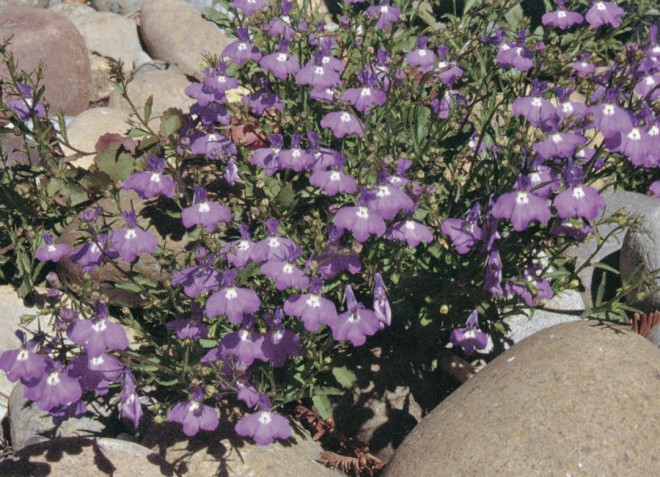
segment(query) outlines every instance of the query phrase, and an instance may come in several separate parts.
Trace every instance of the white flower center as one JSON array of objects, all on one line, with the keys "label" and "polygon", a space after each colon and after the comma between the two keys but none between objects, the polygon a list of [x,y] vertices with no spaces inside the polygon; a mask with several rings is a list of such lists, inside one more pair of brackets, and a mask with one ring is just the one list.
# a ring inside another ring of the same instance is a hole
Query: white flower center
[{"label": "white flower center", "polygon": [[575,110],[570,102],[565,102],[561,105],[562,107],[562,111],[567,114],[569,114],[573,112]]},{"label": "white flower center", "polygon": [[404,226],[407,230],[411,230],[411,231],[415,229],[415,223],[411,220],[407,220],[404,225]]},{"label": "white flower center", "polygon": [[340,174],[338,171],[334,171],[330,174],[329,179],[331,181],[339,181],[341,178]]},{"label": "white flower center", "polygon": [[240,340],[244,342],[248,340],[249,338],[249,331],[247,330],[241,330],[240,333]]},{"label": "white flower center", "polygon": [[360,316],[358,311],[351,313],[350,317],[349,315],[348,322],[351,323],[356,323],[360,321]]},{"label": "white flower center", "polygon": [[655,81],[653,77],[649,75],[649,76],[646,77],[645,80],[646,85],[651,86],[655,84]]},{"label": "white flower center", "polygon": [[542,106],[542,102],[540,98],[536,97],[531,101],[531,106],[536,107],[540,107]]},{"label": "white flower center", "polygon": [[363,219],[368,219],[369,217],[369,215],[367,207],[361,206],[359,206],[356,214],[358,218]]},{"label": "white flower center", "polygon": [[595,5],[596,9],[600,11],[606,11],[606,7],[603,2],[597,2]]},{"label": "white flower center", "polygon": [[390,190],[388,186],[384,185],[380,185],[382,186],[378,186],[377,197],[387,197],[392,195]]},{"label": "white flower center", "polygon": [[350,122],[351,120],[350,114],[346,112],[343,112],[340,118],[340,121],[343,122]]},{"label": "white flower center", "polygon": [[418,55],[423,57],[426,56],[427,53],[426,50],[422,49],[418,51]]},{"label": "white flower center", "polygon": [[237,293],[235,288],[234,287],[230,287],[225,290],[225,298],[228,300],[232,300],[237,298]]},{"label": "white flower center", "polygon": [[322,66],[316,66],[314,70],[314,74],[317,75],[324,75],[324,67]]},{"label": "white flower center", "polygon": [[240,51],[242,51],[247,49],[247,44],[242,42],[240,44],[239,42],[238,49]]},{"label": "white flower center", "polygon": [[362,97],[367,96],[371,96],[371,89],[368,87],[363,87],[360,93],[361,98]]},{"label": "white flower center", "polygon": [[327,56],[324,56],[323,58],[322,56],[321,63],[324,64],[324,65],[329,63],[331,58]]},{"label": "white flower center", "polygon": [[565,18],[567,15],[565,11],[561,10],[557,12],[557,17],[561,19],[561,18]]},{"label": "white flower center", "polygon": [[384,5],[380,7],[380,13],[383,14],[388,12],[389,10],[388,6],[386,5]]},{"label": "white flower center", "polygon": [[106,320],[102,320],[97,322],[92,325],[92,328],[95,332],[100,333],[106,330],[107,329]]},{"label": "white flower center", "polygon": [[556,133],[552,135],[551,138],[554,143],[559,143],[563,141],[561,134],[557,133]]},{"label": "white flower center", "polygon": [[610,116],[614,114],[615,113],[614,106],[613,104],[606,104],[603,106],[602,113],[605,116]]},{"label": "white flower center", "polygon": [[21,350],[17,356],[16,361],[24,361],[28,359],[29,355],[29,353],[27,349],[21,349]]},{"label": "white flower center", "polygon": [[288,274],[292,274],[293,270],[293,265],[289,263],[285,263],[285,264],[282,268],[282,272]]},{"label": "white flower center", "polygon": [[577,199],[581,199],[586,196],[581,186],[577,186],[573,188],[572,193],[573,198]]},{"label": "white flower center", "polygon": [[660,128],[656,125],[654,125],[650,127],[647,132],[649,136],[657,136],[659,133],[660,135]]},{"label": "white flower center", "polygon": [[57,371],[53,371],[48,377],[46,381],[48,386],[55,386],[61,383],[60,382],[59,374]]},{"label": "white flower center", "polygon": [[280,242],[277,237],[270,237],[268,241],[268,247],[271,248],[276,248],[280,247]]},{"label": "white flower center", "polygon": [[160,183],[161,182],[160,178],[160,174],[156,172],[155,172],[151,175],[150,180],[150,182]]},{"label": "white flower center", "polygon": [[318,295],[313,295],[309,296],[305,303],[306,303],[306,305],[313,308],[317,308],[320,307],[320,300]]},{"label": "white flower center", "polygon": [[249,249],[250,247],[250,245],[248,241],[246,240],[240,240],[237,247],[239,251],[245,251]]},{"label": "white flower center", "polygon": [[529,176],[531,182],[533,183],[537,183],[541,182],[541,177],[539,173],[537,172],[532,172]]},{"label": "white flower center", "polygon": [[627,136],[628,138],[633,141],[638,141],[641,139],[641,135],[639,129],[635,127],[627,134]]},{"label": "white flower center", "polygon": [[47,251],[53,253],[51,252],[56,252],[57,249],[56,249],[55,245],[51,244],[50,243],[47,247]]},{"label": "white flower center", "polygon": [[193,412],[197,411],[200,407],[200,403],[198,401],[194,400],[189,404],[188,411],[192,413]]},{"label": "white flower center", "polygon": [[92,357],[90,360],[90,365],[93,367],[97,367],[101,366],[104,362],[104,360],[102,356],[98,356],[100,357]]},{"label": "white flower center", "polygon": [[198,212],[201,213],[207,213],[210,211],[210,207],[208,203],[208,202],[205,201],[198,204]]},{"label": "white flower center", "polygon": [[132,240],[137,238],[137,235],[135,229],[131,228],[126,230],[124,237],[125,240]]},{"label": "white flower center", "polygon": [[283,333],[280,329],[276,331],[271,334],[273,342],[277,343],[281,341],[283,337]]},{"label": "white flower center", "polygon": [[288,54],[281,52],[283,53],[279,53],[276,59],[277,59],[278,62],[284,62],[288,60]]},{"label": "white flower center", "polygon": [[272,420],[271,416],[269,411],[261,411],[260,415],[258,421],[259,419],[260,424],[265,425],[269,425]]},{"label": "white flower center", "polygon": [[226,77],[221,75],[222,76],[218,76],[216,81],[219,83],[226,83]]},{"label": "white flower center", "polygon": [[519,205],[525,205],[529,203],[529,200],[526,191],[518,191],[516,199],[516,203]]}]

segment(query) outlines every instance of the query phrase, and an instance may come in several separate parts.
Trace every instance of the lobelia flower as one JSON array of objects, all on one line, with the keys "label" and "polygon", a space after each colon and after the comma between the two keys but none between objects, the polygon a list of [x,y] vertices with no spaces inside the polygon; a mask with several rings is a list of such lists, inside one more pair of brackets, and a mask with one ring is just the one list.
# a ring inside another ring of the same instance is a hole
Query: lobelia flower
[{"label": "lobelia flower", "polygon": [[434,112],[437,114],[440,119],[448,119],[453,110],[454,110],[465,102],[465,98],[456,91],[454,90],[446,90],[443,95],[434,97],[431,102],[431,106]]},{"label": "lobelia flower", "polygon": [[650,102],[653,102],[660,98],[660,72],[650,73],[643,76],[636,84],[633,91],[637,97],[644,99]]},{"label": "lobelia flower", "polygon": [[271,145],[269,148],[261,148],[254,150],[252,155],[250,158],[250,162],[255,165],[262,167],[268,176],[272,176],[280,167],[279,155],[283,147],[283,137],[279,134],[270,134],[268,138]]},{"label": "lobelia flower", "polygon": [[235,425],[235,431],[239,436],[246,437],[251,437],[258,446],[268,446],[277,439],[282,440],[286,440],[290,438],[292,433],[291,428],[287,419],[279,414],[271,411],[269,401],[265,394],[261,394],[259,400],[259,411],[241,418]]},{"label": "lobelia flower", "polygon": [[550,131],[548,137],[540,143],[534,143],[532,148],[539,158],[545,161],[558,157],[567,159],[572,157],[577,147],[582,145],[586,142],[586,138],[579,134],[571,132],[566,132]]},{"label": "lobelia flower", "polygon": [[654,196],[652,197],[660,198],[660,180],[656,180],[650,185],[649,190],[649,195]]},{"label": "lobelia flower", "polygon": [[583,219],[577,218],[567,218],[569,219],[564,219],[557,225],[551,229],[550,233],[554,235],[565,235],[577,240],[583,240],[590,234],[595,232],[595,228],[584,223]]},{"label": "lobelia flower", "polygon": [[36,340],[25,341],[25,332],[18,330],[15,334],[21,341],[22,345],[19,349],[4,351],[0,357],[0,367],[6,374],[7,380],[14,382],[20,379],[23,384],[28,385],[35,384],[41,379],[45,372],[47,367],[47,362],[45,356],[39,353],[34,351],[37,344]]},{"label": "lobelia flower", "polygon": [[417,39],[417,48],[406,54],[405,61],[409,66],[418,67],[425,73],[434,69],[435,65],[435,53],[430,49],[426,47],[428,41],[428,37],[422,36]]},{"label": "lobelia flower", "polygon": [[193,205],[183,209],[181,213],[182,224],[187,228],[198,226],[204,227],[209,233],[213,232],[219,223],[227,223],[231,221],[232,217],[231,209],[226,206],[209,201],[207,191],[195,184],[195,191]]},{"label": "lobelia flower", "polygon": [[314,157],[311,153],[300,146],[302,135],[293,133],[291,141],[291,149],[282,149],[278,155],[278,159],[281,169],[290,169],[296,172],[300,172],[311,168],[314,161]]},{"label": "lobelia flower", "polygon": [[496,59],[497,65],[502,68],[510,68],[512,67],[519,71],[524,72],[534,67],[534,54],[526,47],[526,35],[524,31],[520,31],[518,37],[517,43],[513,44],[505,43],[501,43]]},{"label": "lobelia flower", "polygon": [[121,362],[107,353],[103,353],[95,357],[88,356],[85,351],[72,360],[69,366],[69,375],[74,378],[77,378],[83,392],[91,391],[95,392],[99,396],[107,394],[109,387],[109,382],[117,382],[121,378],[123,366]]},{"label": "lobelia flower", "polygon": [[259,397],[259,393],[254,386],[251,385],[247,380],[238,378],[235,382],[235,387],[238,389],[237,398],[245,403],[249,407],[255,407],[258,403]]},{"label": "lobelia flower", "polygon": [[32,87],[28,83],[18,82],[17,86],[22,97],[15,99],[8,99],[6,102],[7,105],[22,122],[30,121],[32,117],[45,118],[47,114],[44,105],[40,102],[34,103],[34,99]]},{"label": "lobelia flower", "polygon": [[86,319],[77,321],[67,333],[69,338],[73,343],[83,345],[88,355],[92,357],[97,357],[109,350],[125,350],[129,344],[125,329],[121,324],[112,322],[108,318],[107,306],[99,302],[95,302],[94,305],[96,313],[94,319]]},{"label": "lobelia flower", "polygon": [[590,54],[588,53],[583,53],[580,60],[572,63],[572,69],[577,72],[579,76],[583,78],[591,75],[596,69],[595,65],[594,65],[588,61]]},{"label": "lobelia flower", "polygon": [[545,129],[556,129],[559,122],[559,117],[554,106],[547,100],[542,97],[543,92],[545,89],[545,85],[541,84],[534,80],[531,96],[525,97],[520,97],[514,100],[512,107],[512,114],[524,117],[529,121],[532,126]]},{"label": "lobelia flower", "polygon": [[222,280],[222,275],[212,268],[212,259],[195,266],[189,267],[179,270],[172,270],[171,284],[174,286],[184,286],[184,294],[190,298],[197,298],[201,293],[216,290],[220,287]]},{"label": "lobelia flower", "polygon": [[348,340],[355,346],[363,345],[366,341],[366,337],[374,335],[380,328],[381,321],[374,311],[366,309],[363,304],[357,301],[350,285],[347,285],[345,289],[345,295],[347,306],[347,311],[338,315],[337,319],[328,323],[332,331],[333,337],[336,341]]},{"label": "lobelia flower", "polygon": [[457,328],[452,331],[450,336],[450,340],[454,346],[460,346],[466,355],[471,355],[477,350],[482,350],[486,348],[488,344],[488,335],[479,329],[477,310],[474,310],[470,315],[466,323],[466,327],[462,328]]},{"label": "lobelia flower", "polygon": [[404,241],[411,247],[417,247],[421,242],[428,243],[432,242],[433,236],[430,230],[423,224],[409,218],[407,219],[393,224],[387,232],[386,237],[389,240],[397,240]]},{"label": "lobelia flower", "polygon": [[[190,108],[191,115],[197,115],[203,125],[210,127],[218,123],[225,125],[230,124],[232,119],[229,110],[225,104],[213,102],[203,106],[198,103],[193,104]],[[194,141],[195,154],[207,155],[207,150],[212,151],[214,147],[219,149],[219,144],[208,144],[209,141],[214,141],[217,137],[208,137],[199,132]],[[224,143],[220,138],[220,144],[230,150],[231,145]]]},{"label": "lobelia flower", "polygon": [[236,34],[239,40],[226,46],[222,51],[221,56],[230,58],[234,63],[240,66],[250,61],[258,62],[262,58],[262,54],[257,47],[250,43],[248,31],[246,28],[236,28]]},{"label": "lobelia flower", "polygon": [[231,355],[238,359],[239,368],[246,369],[257,359],[263,361],[268,361],[263,351],[264,336],[244,328],[226,335],[221,340],[217,349],[211,351],[214,351],[221,356]]},{"label": "lobelia flower", "polygon": [[536,165],[532,171],[528,175],[530,186],[530,191],[540,197],[547,199],[551,196],[553,192],[561,186],[561,181],[556,172],[550,167],[542,165]]},{"label": "lobelia flower", "polygon": [[309,94],[310,98],[330,104],[333,104],[338,93],[338,89],[334,88],[313,87]]},{"label": "lobelia flower", "polygon": [[123,372],[121,399],[121,413],[122,419],[128,420],[133,424],[134,428],[137,428],[141,419],[143,414],[142,407],[136,392],[134,378],[131,371],[126,367]]},{"label": "lobelia flower", "polygon": [[265,0],[233,0],[230,4],[231,7],[241,11],[247,16],[251,16],[262,9],[269,5]]},{"label": "lobelia flower", "polygon": [[324,56],[324,52],[317,52],[314,58],[307,63],[300,69],[296,72],[295,77],[296,84],[301,85],[308,85],[317,88],[335,88],[341,85],[341,81],[340,74],[328,64],[323,64],[323,59],[331,57]]},{"label": "lobelia flower", "polygon": [[552,215],[550,208],[545,199],[529,191],[530,185],[529,177],[522,176],[518,179],[515,191],[502,194],[496,201],[492,209],[492,213],[495,218],[510,220],[515,230],[519,232],[525,230],[531,221],[537,221],[544,225],[549,221]]},{"label": "lobelia flower", "polygon": [[255,313],[261,307],[261,302],[257,294],[251,288],[245,288],[237,287],[233,284],[237,274],[236,270],[229,270],[224,273],[224,281],[226,286],[213,294],[209,297],[206,303],[205,310],[206,315],[211,318],[222,315],[226,315],[231,323],[236,324],[241,324],[244,313]]},{"label": "lobelia flower", "polygon": [[48,411],[52,418],[54,424],[58,426],[66,420],[72,418],[81,418],[87,411],[87,405],[83,401],[79,400],[77,402],[56,406]]},{"label": "lobelia flower", "polygon": [[610,89],[605,92],[604,100],[602,104],[591,106],[586,111],[594,116],[594,120],[591,126],[597,128],[606,139],[616,134],[624,131],[628,132],[633,128],[632,114],[628,111],[620,107],[616,103],[616,98],[619,92],[615,89]]},{"label": "lobelia flower", "polygon": [[555,197],[553,203],[560,218],[564,219],[574,217],[581,217],[589,221],[594,220],[605,206],[604,200],[594,188],[580,183],[584,175],[580,168],[567,168],[564,172],[567,184],[567,188]]},{"label": "lobelia flower", "polygon": [[567,11],[565,7],[565,0],[557,0],[557,10],[545,13],[541,18],[543,25],[549,25],[562,30],[565,30],[575,25],[583,23],[584,18],[580,13],[572,11]]},{"label": "lobelia flower", "polygon": [[462,255],[468,253],[477,242],[481,241],[482,237],[482,230],[477,224],[479,218],[480,208],[479,203],[475,203],[465,219],[451,218],[445,220],[441,226],[441,231],[450,238],[453,246],[457,253]]},{"label": "lobelia flower", "polygon": [[267,55],[263,56],[259,63],[261,67],[264,71],[272,73],[277,79],[284,80],[291,74],[294,75],[300,70],[300,67],[297,59],[288,52],[288,40],[281,40],[278,51]]},{"label": "lobelia flower", "polygon": [[501,286],[502,276],[502,267],[503,267],[499,251],[496,249],[492,249],[489,253],[486,269],[485,279],[483,289],[495,295],[503,295],[504,292]]},{"label": "lobelia flower", "polygon": [[239,87],[238,79],[234,77],[228,76],[226,72],[227,68],[227,63],[222,61],[221,60],[215,68],[209,68],[205,70],[204,86],[204,90],[210,92],[214,93],[215,100],[219,102],[224,102],[226,99],[226,95],[227,91],[235,89]]},{"label": "lobelia flower", "polygon": [[103,257],[103,251],[108,245],[108,240],[107,235],[103,233],[98,234],[88,242],[80,244],[74,248],[73,252],[69,256],[69,260],[77,265],[81,266],[83,273],[90,273],[101,264]]},{"label": "lobelia flower", "polygon": [[345,160],[345,156],[335,155],[335,164],[328,170],[317,170],[310,176],[309,180],[310,184],[320,188],[326,192],[329,196],[333,196],[339,193],[343,193],[354,194],[357,190],[357,183],[353,178],[342,171]]},{"label": "lobelia flower", "polygon": [[195,131],[191,139],[190,150],[192,154],[204,156],[209,159],[218,159],[237,154],[236,146],[231,141],[231,140],[217,133],[206,134],[200,131]]},{"label": "lobelia flower", "polygon": [[629,130],[618,131],[605,139],[605,145],[609,151],[622,153],[627,156],[628,160],[634,165],[638,167],[650,168],[658,166],[658,140],[648,134],[646,129],[633,122]]},{"label": "lobelia flower", "polygon": [[218,413],[215,408],[208,406],[203,403],[204,397],[202,390],[195,388],[192,391],[192,397],[190,400],[176,403],[167,414],[167,420],[171,422],[177,422],[181,424],[184,434],[190,437],[196,435],[200,430],[213,431],[218,427],[219,423]]},{"label": "lobelia flower", "polygon": [[392,315],[390,304],[387,297],[387,291],[380,273],[376,273],[374,276],[373,293],[373,300],[374,312],[380,323],[380,329],[391,325]]},{"label": "lobelia flower", "polygon": [[452,89],[453,85],[457,79],[463,76],[464,72],[455,62],[447,62],[444,60],[449,49],[448,47],[438,47],[438,63],[435,67],[434,72],[434,76],[438,77],[442,83],[450,89]]},{"label": "lobelia flower", "polygon": [[40,410],[47,411],[60,406],[67,406],[79,400],[82,395],[82,390],[77,379],[69,376],[68,369],[63,369],[62,364],[58,362],[48,361],[46,370],[39,381],[25,388],[24,392],[24,396],[35,403]]},{"label": "lobelia flower", "polygon": [[150,233],[145,231],[138,227],[136,217],[134,211],[123,211],[122,215],[126,223],[127,228],[116,230],[109,233],[108,238],[109,246],[106,251],[107,256],[114,259],[119,257],[126,262],[131,263],[135,261],[140,253],[152,254],[156,251],[157,243],[155,237]]},{"label": "lobelia flower", "polygon": [[191,318],[187,319],[179,318],[167,323],[166,324],[166,328],[172,331],[174,331],[179,339],[184,340],[189,339],[194,340],[206,338],[208,336],[209,328],[206,324],[202,322],[202,315],[203,315],[201,307],[198,302],[191,302]]},{"label": "lobelia flower", "polygon": [[306,330],[312,332],[316,331],[322,323],[328,323],[337,319],[337,312],[335,303],[321,295],[322,281],[316,277],[311,280],[313,281],[307,294],[295,294],[286,299],[283,305],[283,311],[289,315],[299,317],[302,321]]},{"label": "lobelia flower", "polygon": [[381,5],[376,5],[366,8],[366,16],[376,21],[376,27],[381,30],[385,30],[387,26],[398,21],[402,11],[398,8],[391,5],[389,0],[382,0]]},{"label": "lobelia flower", "polygon": [[523,278],[513,277],[511,282],[507,283],[506,290],[509,294],[514,294],[520,296],[527,306],[531,307],[535,306],[541,302],[549,300],[554,296],[550,282],[540,276],[542,270],[537,266],[532,266],[524,270]]},{"label": "lobelia flower", "polygon": [[365,193],[363,192],[357,206],[344,206],[338,210],[333,220],[333,224],[338,228],[344,230],[349,230],[358,242],[365,242],[371,234],[380,237],[386,233],[386,226],[383,218],[377,213],[369,209],[364,202]]},{"label": "lobelia flower", "polygon": [[49,261],[58,262],[61,258],[70,254],[71,250],[69,246],[61,243],[57,244],[53,243],[53,234],[45,234],[41,237],[46,244],[38,248],[35,255],[37,259],[43,262]]},{"label": "lobelia flower", "polygon": [[291,288],[306,289],[309,283],[309,279],[303,271],[295,266],[295,262],[302,254],[302,250],[296,245],[287,247],[287,253],[283,260],[277,259],[269,260],[263,264],[260,268],[261,273],[274,281],[277,289],[281,291]]},{"label": "lobelia flower", "polygon": [[414,202],[408,195],[399,188],[392,185],[387,179],[387,174],[381,171],[376,187],[368,193],[364,195],[364,201],[369,210],[375,212],[385,220],[391,220],[397,215],[399,211],[411,211],[414,207]]},{"label": "lobelia flower", "polygon": [[301,354],[301,350],[300,339],[297,334],[290,330],[281,327],[282,315],[282,311],[279,307],[275,313],[274,326],[265,337],[262,346],[262,350],[264,355],[273,367],[282,367],[289,356],[297,356]]},{"label": "lobelia flower", "polygon": [[345,111],[337,111],[328,113],[323,117],[320,123],[321,127],[330,129],[335,137],[340,139],[347,135],[355,135],[361,138],[364,137],[363,126],[360,120],[350,113]]},{"label": "lobelia flower", "polygon": [[558,87],[554,89],[554,91],[557,97],[558,104],[556,110],[561,121],[565,121],[570,118],[577,120],[582,119],[585,113],[587,108],[585,104],[581,102],[572,101],[571,96],[574,91],[568,88]]},{"label": "lobelia flower", "polygon": [[592,5],[585,15],[586,20],[592,28],[597,28],[604,25],[609,25],[614,28],[620,27],[621,19],[625,14],[625,10],[613,3],[597,0],[592,0]]},{"label": "lobelia flower", "polygon": [[252,255],[252,260],[259,262],[264,262],[272,260],[284,260],[288,257],[289,249],[296,246],[295,242],[288,238],[279,236],[278,233],[279,222],[274,219],[268,219],[265,224],[268,234],[268,236],[255,244]]},{"label": "lobelia flower", "polygon": [[229,242],[221,248],[221,253],[223,253],[230,264],[239,269],[243,268],[252,261],[252,254],[255,243],[251,240],[251,236],[247,227],[245,224],[240,224],[239,228],[241,239]]},{"label": "lobelia flower", "polygon": [[140,198],[147,199],[158,196],[173,197],[175,186],[175,181],[170,177],[163,174],[165,162],[164,158],[149,155],[146,160],[148,166],[150,170],[136,173],[133,174],[123,181],[122,188],[129,190],[134,190]]},{"label": "lobelia flower", "polygon": [[344,91],[338,100],[348,102],[358,111],[367,113],[371,110],[373,106],[381,106],[386,101],[387,97],[384,91],[374,88],[376,79],[375,75],[366,71],[359,72],[359,78],[362,86],[358,88],[349,88]]}]

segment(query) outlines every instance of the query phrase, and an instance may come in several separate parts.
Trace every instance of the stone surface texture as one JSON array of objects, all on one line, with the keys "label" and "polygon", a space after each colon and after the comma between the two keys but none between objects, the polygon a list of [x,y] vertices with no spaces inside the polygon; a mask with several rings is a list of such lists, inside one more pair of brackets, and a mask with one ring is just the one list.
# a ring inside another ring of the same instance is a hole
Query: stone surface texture
[{"label": "stone surface texture", "polygon": [[48,7],[49,1],[47,0],[0,0],[0,8],[11,6],[22,6],[29,7],[44,8]]},{"label": "stone surface texture", "polygon": [[593,321],[582,321],[557,325],[537,333],[517,344],[499,356],[425,417],[400,446],[384,472],[385,477],[397,477],[513,475],[517,476],[580,475],[643,476],[657,475],[660,464],[657,446],[660,429],[660,351],[641,336],[614,326]]},{"label": "stone surface texture", "polygon": [[647,314],[660,309],[660,260],[660,199],[648,197],[649,209],[644,212],[641,225],[629,229],[624,238],[620,255],[620,267],[621,277],[624,283],[632,283],[643,274],[651,274],[655,271],[656,275],[653,283],[643,286],[641,290],[649,295],[639,301],[635,296],[637,293],[633,292],[628,295],[627,300]]},{"label": "stone surface texture", "polygon": [[169,464],[157,455],[140,445],[129,441],[107,438],[96,439],[77,437],[72,438],[60,438],[30,445],[14,455],[7,458],[0,462],[0,475],[8,476],[91,477],[107,476],[118,477],[147,477],[164,476],[173,477],[178,475]]},{"label": "stone surface texture", "polygon": [[97,10],[102,11],[111,12],[123,15],[128,15],[132,13],[137,12],[142,8],[143,0],[93,0],[92,3]]},{"label": "stone surface texture", "polygon": [[[136,76],[127,88],[128,95],[141,114],[144,105],[149,97],[153,96],[152,112],[150,126],[157,128],[160,123],[160,117],[165,110],[174,107],[186,112],[190,106],[194,103],[193,99],[185,95],[185,88],[191,83],[184,74],[168,70],[156,70],[142,73]],[[130,112],[130,108],[127,102],[116,91],[110,96],[108,106]]]},{"label": "stone surface texture", "polygon": [[260,447],[237,438],[233,431],[233,424],[223,422],[220,429],[213,433],[203,432],[192,438],[188,438],[182,433],[179,425],[170,423],[153,427],[146,432],[141,444],[174,465],[177,472],[183,476],[198,477],[215,475],[237,477],[329,477],[343,475],[317,462],[322,449],[319,443],[312,440],[306,432],[294,429],[292,439],[283,444],[278,442],[266,447]]},{"label": "stone surface texture", "polygon": [[199,12],[181,0],[144,0],[141,12],[141,31],[149,54],[154,58],[166,61],[187,75],[203,79],[203,64],[205,56],[220,54],[229,41],[223,32],[213,24],[202,18]]},{"label": "stone surface texture", "polygon": [[59,3],[57,4],[52,4],[47,8],[50,10],[61,14],[71,19],[73,16],[85,14],[92,13],[96,11],[91,7],[87,5],[78,3]]},{"label": "stone surface texture", "polygon": [[[593,254],[592,263],[607,261],[608,257],[618,257],[627,229],[619,230],[615,232],[616,226],[611,224],[604,224],[599,227],[599,231],[602,237],[608,237],[602,247],[598,251],[596,241],[592,238],[586,242],[573,247],[569,250],[569,254],[577,258],[576,267],[581,267]],[[658,199],[638,193],[621,190],[614,190],[609,189],[600,193],[607,205],[599,219],[609,217],[621,209],[633,214],[639,214],[643,216],[657,209]],[[593,266],[587,266],[578,274],[585,288],[583,296],[586,307],[593,307],[592,288],[594,277],[597,273]],[[614,268],[618,268],[618,259],[615,264],[610,263]]]},{"label": "stone surface texture", "polygon": [[[85,43],[75,26],[65,17],[49,10],[26,7],[9,7],[0,9],[0,41],[13,36],[9,49],[13,54],[19,70],[35,71],[41,63],[45,65],[44,79],[42,83],[46,89],[45,98],[50,105],[52,115],[61,110],[67,115],[75,115],[87,109],[90,96],[91,68]],[[6,77],[7,73],[5,65],[0,65],[0,76]]]},{"label": "stone surface texture", "polygon": [[[95,147],[100,137],[107,133],[126,134],[130,127],[128,113],[119,109],[104,107],[88,109],[74,118],[67,128],[68,138],[71,145],[78,150],[91,153],[91,155],[87,155],[75,160],[74,164],[80,167],[88,168],[92,164],[95,154]],[[71,149],[62,147],[66,157],[76,156],[76,152]]]}]

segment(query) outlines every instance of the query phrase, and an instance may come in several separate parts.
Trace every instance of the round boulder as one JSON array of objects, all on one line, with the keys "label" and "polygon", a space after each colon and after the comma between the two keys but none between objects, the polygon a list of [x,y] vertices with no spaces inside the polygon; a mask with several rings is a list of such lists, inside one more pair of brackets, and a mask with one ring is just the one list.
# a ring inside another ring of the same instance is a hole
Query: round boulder
[{"label": "round boulder", "polygon": [[639,335],[614,326],[593,321],[583,321],[556,325],[539,332],[520,342],[499,356],[451,395],[422,420],[399,447],[383,474],[388,477],[452,475],[457,476],[494,475],[608,475],[631,476],[656,475],[660,465],[657,446],[660,429],[660,351]]},{"label": "round boulder", "polygon": [[[660,310],[660,272],[660,248],[658,241],[660,234],[660,199],[648,197],[649,207],[642,216],[642,221],[640,225],[629,229],[625,236],[620,253],[620,267],[621,277],[624,283],[633,283],[645,274],[651,276],[655,273],[655,277],[650,282],[646,282],[642,285],[640,290],[631,292],[626,298],[645,313],[651,313],[656,310]],[[645,296],[640,299],[636,296],[638,291],[643,292]]]},{"label": "round boulder", "polygon": [[[45,66],[44,78],[42,83],[45,88],[45,98],[50,105],[53,115],[61,110],[66,115],[76,115],[86,109],[89,103],[91,72],[87,50],[84,40],[74,25],[65,17],[49,10],[26,7],[7,7],[0,9],[0,41],[4,41],[12,37],[9,50],[14,56],[18,69],[29,72],[36,71],[41,63]],[[8,71],[3,63],[0,67],[0,77],[7,77]]]},{"label": "round boulder", "polygon": [[49,0],[0,0],[0,8],[11,6],[24,6],[31,7],[44,8],[48,7]]}]

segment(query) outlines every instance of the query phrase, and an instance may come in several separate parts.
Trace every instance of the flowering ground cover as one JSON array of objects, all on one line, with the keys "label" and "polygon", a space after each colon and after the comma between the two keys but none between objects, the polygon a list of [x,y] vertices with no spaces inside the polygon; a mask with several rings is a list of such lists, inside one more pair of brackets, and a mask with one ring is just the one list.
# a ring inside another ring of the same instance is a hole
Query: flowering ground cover
[{"label": "flowering ground cover", "polygon": [[[438,348],[452,342],[457,353],[468,355],[487,349],[490,334],[502,333],[504,317],[523,307],[541,307],[560,290],[580,287],[574,263],[562,253],[575,242],[602,239],[597,232],[603,189],[614,186],[658,196],[660,47],[657,43],[658,10],[648,0],[622,5],[601,1],[545,2],[543,15],[528,16],[518,0],[468,1],[449,9],[423,1],[340,2],[332,16],[320,13],[309,3],[236,0],[206,15],[236,39],[206,65],[204,79],[185,90],[195,102],[189,111],[167,110],[157,131],[150,126],[151,104],[134,105],[135,126],[126,137],[108,136],[100,140],[94,165],[86,171],[61,160],[61,145],[68,145],[64,120],[50,120],[37,76],[16,72],[11,56],[2,48],[11,77],[3,82],[3,114],[38,159],[2,163],[0,249],[2,278],[16,284],[24,296],[45,285],[48,290],[42,332],[30,337],[19,331],[17,349],[0,355],[0,365],[10,380],[25,383],[26,397],[58,419],[80,416],[92,399],[105,403],[138,432],[145,419],[178,421],[188,436],[222,426],[218,411],[241,404],[246,412],[235,425],[236,433],[263,446],[292,435],[287,413],[300,401],[315,406],[324,419],[332,414],[332,399],[355,384],[352,360],[357,348],[379,339],[412,363],[419,375],[434,372]],[[624,323],[632,306],[617,299],[598,303],[583,315]],[[171,223],[183,247],[156,233],[158,216]],[[93,271],[108,265],[120,278],[109,284],[93,280]],[[57,239],[73,223],[79,223],[76,243],[64,244]],[[128,82],[117,64],[114,88],[125,96]],[[68,280],[61,263],[79,267],[82,283]],[[112,298],[109,288],[131,293],[131,303]],[[149,255],[158,270],[156,276],[145,274],[142,266]],[[140,208],[119,199],[128,192],[136,195]],[[115,202],[118,214],[98,205],[103,198]],[[633,220],[619,214],[608,220],[629,224]]]}]

